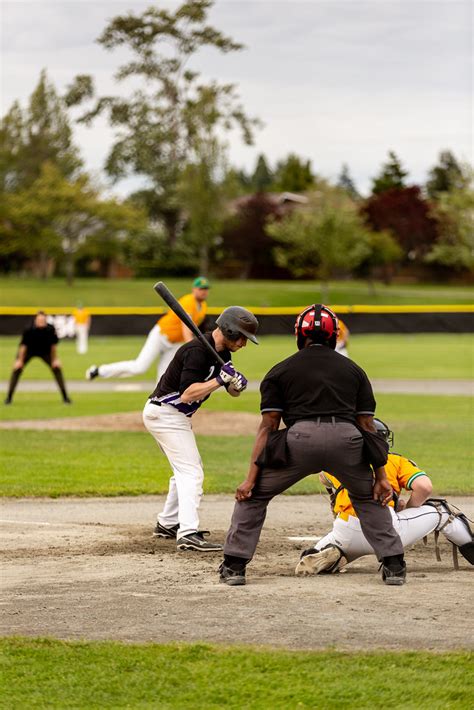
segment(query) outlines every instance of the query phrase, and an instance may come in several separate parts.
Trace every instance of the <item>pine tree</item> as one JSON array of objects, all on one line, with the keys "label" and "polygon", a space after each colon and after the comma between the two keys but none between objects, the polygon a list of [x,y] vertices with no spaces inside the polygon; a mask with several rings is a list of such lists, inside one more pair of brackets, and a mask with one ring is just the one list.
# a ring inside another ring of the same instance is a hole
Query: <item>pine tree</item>
[{"label": "pine tree", "polygon": [[338,179],[337,185],[342,189],[346,191],[346,193],[354,199],[360,198],[360,194],[358,192],[354,182],[350,174],[348,165],[345,162],[342,166],[340,175]]},{"label": "pine tree", "polygon": [[305,161],[301,159],[295,154],[289,154],[285,160],[279,162],[275,174],[275,186],[277,190],[297,193],[305,191],[314,184],[314,176],[311,170],[311,164],[309,160]]},{"label": "pine tree", "polygon": [[379,194],[392,189],[402,189],[407,186],[404,181],[408,174],[402,167],[401,162],[393,151],[389,151],[387,163],[383,165],[380,173],[373,181],[372,194]]},{"label": "pine tree", "polygon": [[255,169],[251,179],[251,184],[255,192],[267,192],[273,183],[273,176],[269,168],[264,155],[260,154],[258,157]]},{"label": "pine tree", "polygon": [[429,197],[433,199],[437,197],[441,193],[448,192],[455,189],[460,190],[466,187],[469,181],[467,171],[462,168],[451,151],[447,150],[440,153],[438,164],[433,167],[429,173],[429,178],[426,184],[426,191]]}]

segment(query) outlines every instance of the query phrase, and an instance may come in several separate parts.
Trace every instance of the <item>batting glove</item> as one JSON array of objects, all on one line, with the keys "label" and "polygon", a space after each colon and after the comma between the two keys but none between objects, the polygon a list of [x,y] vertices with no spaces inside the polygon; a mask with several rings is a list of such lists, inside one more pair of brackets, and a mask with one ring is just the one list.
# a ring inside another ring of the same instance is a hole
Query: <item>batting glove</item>
[{"label": "batting glove", "polygon": [[240,392],[246,389],[248,382],[244,375],[242,373],[236,372],[235,376],[232,378],[231,383],[234,389]]},{"label": "batting glove", "polygon": [[234,367],[230,361],[224,365],[222,367],[219,373],[216,377],[217,382],[221,385],[229,384],[236,375],[237,374]]}]

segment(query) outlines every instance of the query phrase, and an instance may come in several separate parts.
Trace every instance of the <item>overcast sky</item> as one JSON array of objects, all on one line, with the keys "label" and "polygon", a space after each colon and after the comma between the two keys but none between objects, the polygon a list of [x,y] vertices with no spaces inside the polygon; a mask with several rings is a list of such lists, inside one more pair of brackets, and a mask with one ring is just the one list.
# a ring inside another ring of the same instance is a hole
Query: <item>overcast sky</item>
[{"label": "overcast sky", "polygon": [[[236,83],[247,114],[259,117],[265,125],[257,134],[255,147],[243,147],[236,134],[230,141],[230,159],[236,167],[253,168],[257,154],[264,152],[272,165],[291,151],[311,160],[314,172],[334,180],[346,161],[360,191],[366,192],[390,149],[399,155],[413,182],[424,181],[440,150],[450,148],[460,159],[472,160],[472,57],[473,39],[471,2],[460,0],[279,0],[217,0],[210,17],[211,23],[247,46],[244,51],[221,56],[216,50],[205,50],[194,62],[194,67],[216,80]],[[38,80],[40,69],[45,68],[58,89],[63,90],[76,74],[92,73],[101,93],[115,92],[112,76],[124,55],[119,52],[108,52],[94,42],[108,19],[131,9],[138,13],[152,2],[118,2],[114,0],[70,0],[43,1],[1,0],[2,26],[2,114],[16,98],[25,104]],[[114,136],[101,118],[90,129],[77,125],[75,135],[89,170],[100,171]],[[130,189],[130,181],[117,188],[124,194]],[[156,5],[176,6],[169,2]]]}]

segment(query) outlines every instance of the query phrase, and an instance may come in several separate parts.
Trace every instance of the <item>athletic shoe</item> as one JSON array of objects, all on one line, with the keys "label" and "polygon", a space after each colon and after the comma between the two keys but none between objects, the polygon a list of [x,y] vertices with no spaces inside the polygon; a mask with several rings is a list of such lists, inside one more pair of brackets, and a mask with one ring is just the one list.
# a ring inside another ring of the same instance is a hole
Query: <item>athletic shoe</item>
[{"label": "athletic shoe", "polygon": [[179,528],[179,523],[169,528],[166,527],[157,522],[155,528],[153,532],[153,536],[160,538],[172,539],[176,539],[177,535],[177,532]]},{"label": "athletic shoe", "polygon": [[400,586],[406,583],[406,564],[402,558],[401,560],[396,557],[384,558],[382,565],[382,578],[385,584],[389,586]]},{"label": "athletic shoe", "polygon": [[318,551],[313,548],[303,551],[301,558],[295,570],[295,574],[299,576],[314,575],[322,573],[333,573],[338,571],[347,564],[347,560],[340,549],[333,545],[329,545],[320,551]]},{"label": "athletic shoe", "polygon": [[207,531],[199,531],[201,532],[190,533],[177,539],[177,550],[194,550],[206,552],[218,551],[222,551],[223,547],[221,544],[209,542],[204,540],[204,535],[210,533]]},{"label": "athletic shoe", "polygon": [[10,405],[12,403],[12,399],[7,397],[6,399],[5,397],[4,404],[6,405]]},{"label": "athletic shoe", "polygon": [[93,365],[87,369],[85,375],[85,376],[87,380],[91,380],[99,376],[98,366]]},{"label": "athletic shoe", "polygon": [[72,404],[72,400],[68,397],[67,397],[63,399],[63,403],[66,404]]},{"label": "athletic shoe", "polygon": [[230,586],[241,586],[246,584],[245,571],[245,567],[235,570],[227,566],[223,561],[219,567],[219,582],[224,583]]}]

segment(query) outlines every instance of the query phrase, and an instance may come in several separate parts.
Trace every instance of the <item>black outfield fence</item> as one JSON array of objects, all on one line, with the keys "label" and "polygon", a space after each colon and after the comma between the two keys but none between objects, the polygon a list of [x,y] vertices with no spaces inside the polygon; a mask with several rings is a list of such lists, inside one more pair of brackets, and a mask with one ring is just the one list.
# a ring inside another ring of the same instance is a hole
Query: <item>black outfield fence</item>
[{"label": "black outfield fence", "polygon": [[[373,333],[443,333],[468,333],[474,330],[474,305],[392,306],[372,306],[356,305],[334,307],[335,312],[343,319],[352,334]],[[128,308],[91,308],[91,335],[145,335],[165,312],[165,309],[132,307]],[[260,322],[259,335],[277,334],[292,334],[296,316],[306,306],[286,308],[249,308],[255,314]],[[31,307],[14,308],[10,307],[0,307],[0,335],[20,335],[24,329],[32,323],[32,318],[39,308]],[[61,338],[74,335],[74,327],[71,308],[43,308],[56,327]],[[211,329],[222,308],[210,308],[201,330]]]}]

